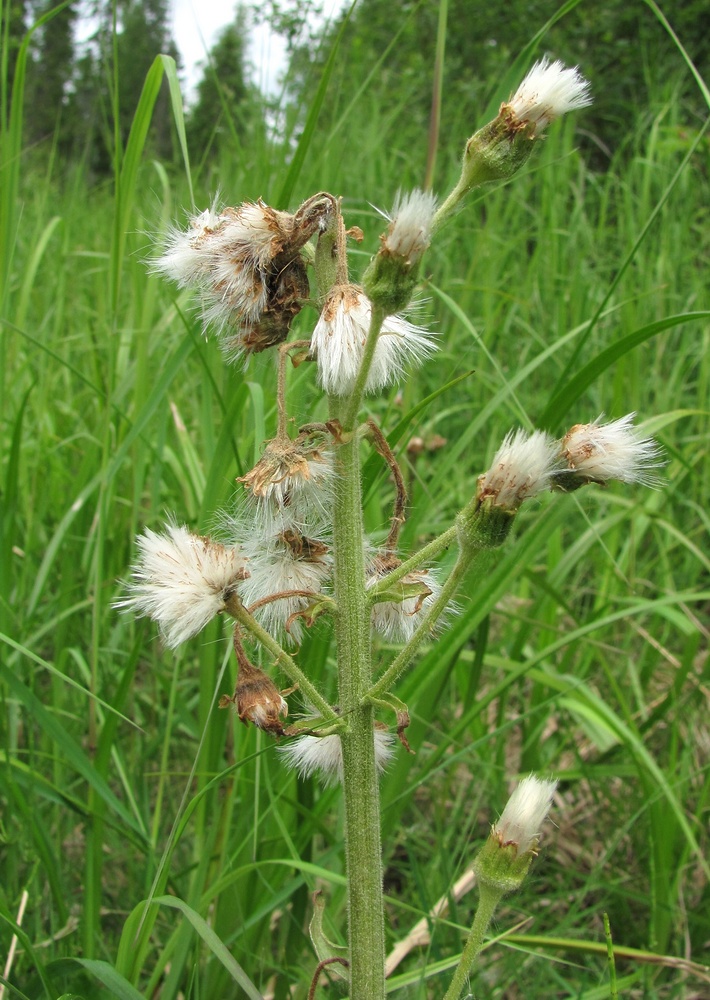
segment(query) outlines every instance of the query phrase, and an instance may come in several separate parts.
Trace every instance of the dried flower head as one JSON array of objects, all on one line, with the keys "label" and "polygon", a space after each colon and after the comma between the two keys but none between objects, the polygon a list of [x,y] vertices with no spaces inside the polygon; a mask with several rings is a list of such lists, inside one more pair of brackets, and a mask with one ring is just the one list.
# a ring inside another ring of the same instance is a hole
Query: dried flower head
[{"label": "dried flower head", "polygon": [[[283,755],[286,766],[294,771],[303,779],[316,775],[328,786],[342,780],[343,769],[341,740],[339,735],[331,734],[326,736],[302,735],[286,745],[278,747],[278,751]],[[376,727],[374,731],[375,759],[378,772],[382,773],[386,768],[394,753],[395,736],[385,730]]]},{"label": "dried flower head", "polygon": [[288,704],[266,673],[251,663],[246,655],[237,626],[234,636],[234,646],[238,662],[238,674],[236,688],[233,697],[223,695],[218,707],[225,708],[232,704],[240,720],[246,724],[250,721],[259,728],[276,736],[283,735],[284,727],[281,719],[288,715]]},{"label": "dried flower head", "polygon": [[510,101],[502,105],[500,115],[517,128],[531,127],[533,135],[537,136],[555,119],[570,111],[580,109],[591,104],[590,85],[581,75],[577,68],[566,68],[561,61],[550,62],[546,57],[535,63]]},{"label": "dried flower head", "polygon": [[627,483],[639,482],[648,486],[657,485],[658,481],[649,471],[663,464],[660,460],[661,450],[653,438],[643,436],[633,424],[635,413],[631,413],[621,418],[604,424],[600,423],[602,416],[590,424],[577,424],[570,429],[562,440],[561,453],[568,468],[557,474],[555,480],[559,488],[570,490],[592,482],[602,484],[614,479]]},{"label": "dried flower head", "polygon": [[274,502],[281,508],[302,501],[307,506],[324,507],[324,498],[330,495],[334,473],[332,453],[316,444],[307,435],[299,435],[294,441],[281,436],[269,441],[260,460],[251,471],[236,480],[243,483],[257,501]]},{"label": "dried flower head", "polygon": [[[311,339],[311,350],[317,360],[320,383],[327,393],[346,396],[353,389],[360,367],[371,321],[372,305],[359,286],[348,284],[335,286],[329,294]],[[365,388],[366,392],[374,392],[399,379],[409,365],[423,362],[434,352],[435,347],[428,333],[398,316],[388,316],[382,325]]]},{"label": "dried flower head", "polygon": [[205,323],[214,323],[221,335],[228,355],[256,352],[283,341],[309,290],[305,266],[300,257],[301,247],[323,226],[332,209],[332,199],[318,194],[305,202],[295,215],[274,210],[261,201],[216,211],[212,209],[191,218],[187,232],[173,230],[169,235],[164,253],[153,262],[153,269],[178,282],[181,287],[196,285],[201,290]]},{"label": "dried flower head", "polygon": [[531,434],[521,430],[507,434],[496,454],[489,470],[478,479],[477,498],[481,504],[487,501],[492,505],[514,512],[526,500],[549,488],[552,475],[558,463],[556,442],[544,432],[536,431]]},{"label": "dried flower head", "polygon": [[205,537],[192,534],[186,527],[169,524],[163,534],[148,529],[136,540],[141,557],[132,569],[132,580],[129,584],[127,596],[116,603],[116,607],[128,609],[140,615],[149,617],[158,623],[167,646],[174,648],[203,629],[213,617],[225,609],[226,601],[248,577],[247,560],[239,547],[221,545]]}]

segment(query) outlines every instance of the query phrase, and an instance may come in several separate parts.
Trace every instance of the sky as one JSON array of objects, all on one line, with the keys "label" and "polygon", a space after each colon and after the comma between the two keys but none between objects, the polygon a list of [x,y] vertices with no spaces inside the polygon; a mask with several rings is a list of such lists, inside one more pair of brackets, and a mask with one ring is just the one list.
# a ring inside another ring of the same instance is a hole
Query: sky
[{"label": "sky", "polygon": [[[182,57],[186,96],[188,100],[194,95],[194,89],[201,75],[201,62],[204,66],[206,52],[212,47],[221,28],[233,20],[236,4],[227,0],[172,0],[170,24],[173,36]],[[254,69],[254,82],[264,91],[273,93],[277,88],[279,74],[285,69],[286,57],[285,45],[282,39],[274,34],[266,24],[251,27],[250,33],[249,60]]]}]

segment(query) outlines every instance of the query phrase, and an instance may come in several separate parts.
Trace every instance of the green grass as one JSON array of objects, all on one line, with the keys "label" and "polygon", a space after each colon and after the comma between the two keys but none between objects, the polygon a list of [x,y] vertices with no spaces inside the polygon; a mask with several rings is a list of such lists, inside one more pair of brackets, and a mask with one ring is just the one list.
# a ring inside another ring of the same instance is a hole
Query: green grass
[{"label": "green grass", "polygon": [[[710,221],[707,135],[686,160],[698,132],[668,88],[660,87],[653,106],[638,108],[638,127],[605,175],[592,173],[576,150],[572,122],[557,126],[521,178],[483,196],[456,219],[427,258],[423,316],[439,331],[440,353],[404,386],[370,405],[398,445],[413,500],[401,544],[407,552],[449,525],[509,427],[545,422],[553,428],[634,409],[667,451],[662,490],[614,486],[551,499],[520,515],[515,539],[461,595],[461,613],[397,688],[411,709],[413,758],[401,752],[382,782],[390,945],[403,938],[460,877],[504,804],[513,776],[533,770],[560,776],[560,798],[529,881],[499,912],[475,991],[499,997],[609,997],[603,913],[609,913],[620,993],[657,998],[701,996],[709,979],[683,960],[708,965],[708,618],[710,582],[707,536]],[[302,998],[317,961],[308,937],[312,890],[326,890],[325,935],[341,945],[345,935],[341,812],[338,792],[298,782],[281,767],[272,741],[214,706],[235,680],[225,631],[217,623],[177,653],[162,650],[150,623],[132,621],[111,609],[132,558],[134,534],[171,512],[197,530],[208,530],[275,427],[273,358],[260,356],[245,370],[224,367],[216,343],[204,341],[187,295],[179,296],[146,269],[153,237],[192,203],[184,171],[151,162],[142,145],[162,62],[151,79],[114,186],[88,187],[79,169],[59,175],[26,169],[16,117],[5,131],[3,243],[0,606],[0,966],[9,947],[21,893],[30,893],[7,995],[202,998],[244,997],[243,978],[283,999],[295,983]],[[345,196],[346,222],[363,227],[362,264],[376,246],[381,225],[369,204],[389,207],[396,189],[423,180],[427,136],[416,151],[397,146],[397,120],[382,120],[366,89],[353,107],[350,94],[336,95],[346,119],[332,137],[309,131],[289,175],[278,143],[226,163],[218,181],[228,203],[287,195],[289,205],[322,188]],[[393,976],[392,991],[406,998],[440,997],[472,916],[473,898],[464,895],[431,930],[430,944],[413,950]],[[378,459],[366,464],[368,530],[384,531],[393,494]],[[333,672],[329,626],[321,622],[303,645],[298,660],[326,687]],[[312,417],[314,372],[305,364],[290,374],[289,402],[297,421]],[[459,148],[441,149],[435,188],[443,193],[454,180]],[[411,436],[448,443],[413,460],[406,455]],[[217,178],[199,175],[195,203],[208,204]],[[297,333],[308,334],[312,313],[301,316]]]}]

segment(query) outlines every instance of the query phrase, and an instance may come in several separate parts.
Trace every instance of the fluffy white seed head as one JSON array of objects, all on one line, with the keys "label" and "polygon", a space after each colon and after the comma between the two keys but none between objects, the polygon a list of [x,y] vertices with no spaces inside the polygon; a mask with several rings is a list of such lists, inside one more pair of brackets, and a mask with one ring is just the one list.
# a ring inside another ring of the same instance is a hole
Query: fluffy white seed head
[{"label": "fluffy white seed head", "polygon": [[126,597],[117,602],[116,606],[149,617],[158,623],[166,645],[173,649],[200,631],[219,613],[224,610],[226,601],[248,576],[247,559],[238,547],[221,545],[207,538],[193,534],[185,527],[169,524],[163,534],[147,529],[137,540],[141,558],[134,566]]},{"label": "fluffy white seed head", "polygon": [[[326,392],[337,395],[346,395],[352,391],[359,371],[370,326],[372,310],[371,304],[361,289],[354,285],[340,285],[332,290],[314,331],[311,343],[311,352],[316,356],[320,383]],[[400,378],[409,365],[423,363],[436,349],[428,332],[415,326],[399,316],[393,315],[386,318],[381,329],[365,388],[366,392],[375,392]]]},{"label": "fluffy white seed head", "polygon": [[503,846],[513,844],[517,845],[519,854],[524,853],[536,847],[541,828],[549,811],[557,784],[556,780],[542,780],[531,774],[520,782],[512,794],[500,818],[493,828],[493,833]]},{"label": "fluffy white seed head", "polygon": [[151,262],[151,269],[177,282],[180,287],[198,284],[208,278],[213,259],[210,249],[216,233],[222,222],[221,216],[213,209],[208,209],[190,218],[188,229],[184,231],[174,228],[169,231],[165,249],[163,254]]},{"label": "fluffy white seed head", "polygon": [[436,197],[432,193],[416,190],[408,194],[398,194],[391,214],[388,232],[382,239],[383,248],[389,253],[404,258],[409,264],[416,264],[420,259],[430,244],[432,223],[436,209]]},{"label": "fluffy white seed head", "polygon": [[[661,451],[654,439],[643,436],[633,424],[635,413],[631,413],[621,418],[607,423],[601,423],[601,417],[592,423],[574,425],[562,439],[562,455],[570,470],[589,481],[601,483],[614,479],[627,483],[639,482],[648,485],[657,485],[657,479],[648,471],[661,465]],[[564,477],[560,480],[564,487]]]},{"label": "fluffy white seed head", "polygon": [[[298,737],[288,744],[277,748],[282,755],[288,768],[296,771],[303,780],[316,774],[327,786],[342,780],[343,769],[341,740],[339,735],[332,734],[322,737],[303,735]],[[379,774],[385,770],[394,753],[395,737],[387,731],[374,729],[375,756],[376,764]]]},{"label": "fluffy white seed head", "polygon": [[540,430],[529,434],[525,430],[510,431],[495,455],[490,469],[478,479],[477,497],[481,502],[488,500],[496,506],[512,511],[517,510],[524,500],[528,499],[549,488],[552,475],[558,465],[558,444],[548,435]]},{"label": "fluffy white seed head", "polygon": [[534,124],[536,135],[546,128],[549,123],[567,112],[585,107],[592,103],[589,82],[582,77],[577,68],[568,68],[560,61],[550,62],[546,57],[534,64],[507,106],[520,124]]}]

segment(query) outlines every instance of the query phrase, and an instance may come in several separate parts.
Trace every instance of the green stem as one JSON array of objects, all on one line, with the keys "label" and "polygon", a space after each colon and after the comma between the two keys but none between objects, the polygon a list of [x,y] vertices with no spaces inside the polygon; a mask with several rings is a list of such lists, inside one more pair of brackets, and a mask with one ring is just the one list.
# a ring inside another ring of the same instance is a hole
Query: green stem
[{"label": "green stem", "polygon": [[279,644],[257,621],[247,610],[237,596],[233,595],[225,604],[225,610],[249,631],[252,636],[266,648],[274,657],[284,672],[314,708],[328,722],[334,724],[338,722],[339,718],[332,708],[310,681],[293,659]]},{"label": "green stem", "polygon": [[417,569],[425,563],[432,560],[443,551],[449,547],[456,537],[457,531],[456,525],[452,526],[382,578],[379,582],[368,589],[367,594],[370,603],[375,603],[378,596],[390,589],[392,585],[396,583],[409,573]]},{"label": "green stem", "polygon": [[466,985],[473,967],[483,945],[485,934],[497,906],[504,893],[500,890],[479,884],[479,903],[467,942],[449,987],[443,1000],[459,1000]]},{"label": "green stem", "polygon": [[342,422],[344,431],[350,431],[354,428],[364,393],[365,387],[372,363],[380,332],[385,316],[384,310],[373,303],[370,325],[361,363],[353,391],[345,409],[345,416]]},{"label": "green stem", "polygon": [[432,238],[437,231],[456,213],[466,196],[470,190],[470,186],[460,179],[456,186],[449,194],[437,211],[434,216],[431,229]]},{"label": "green stem", "polygon": [[[384,912],[382,887],[379,792],[374,743],[374,706],[363,699],[372,679],[370,624],[370,607],[365,590],[365,566],[363,537],[359,439],[355,435],[337,449],[337,487],[334,504],[334,554],[336,609],[335,616],[339,679],[339,705],[348,729],[341,736],[343,756],[343,788],[345,807],[345,831],[350,960],[350,1000],[385,1000]],[[331,399],[331,413],[338,407],[336,401]],[[373,326],[375,340],[380,326]]]}]

